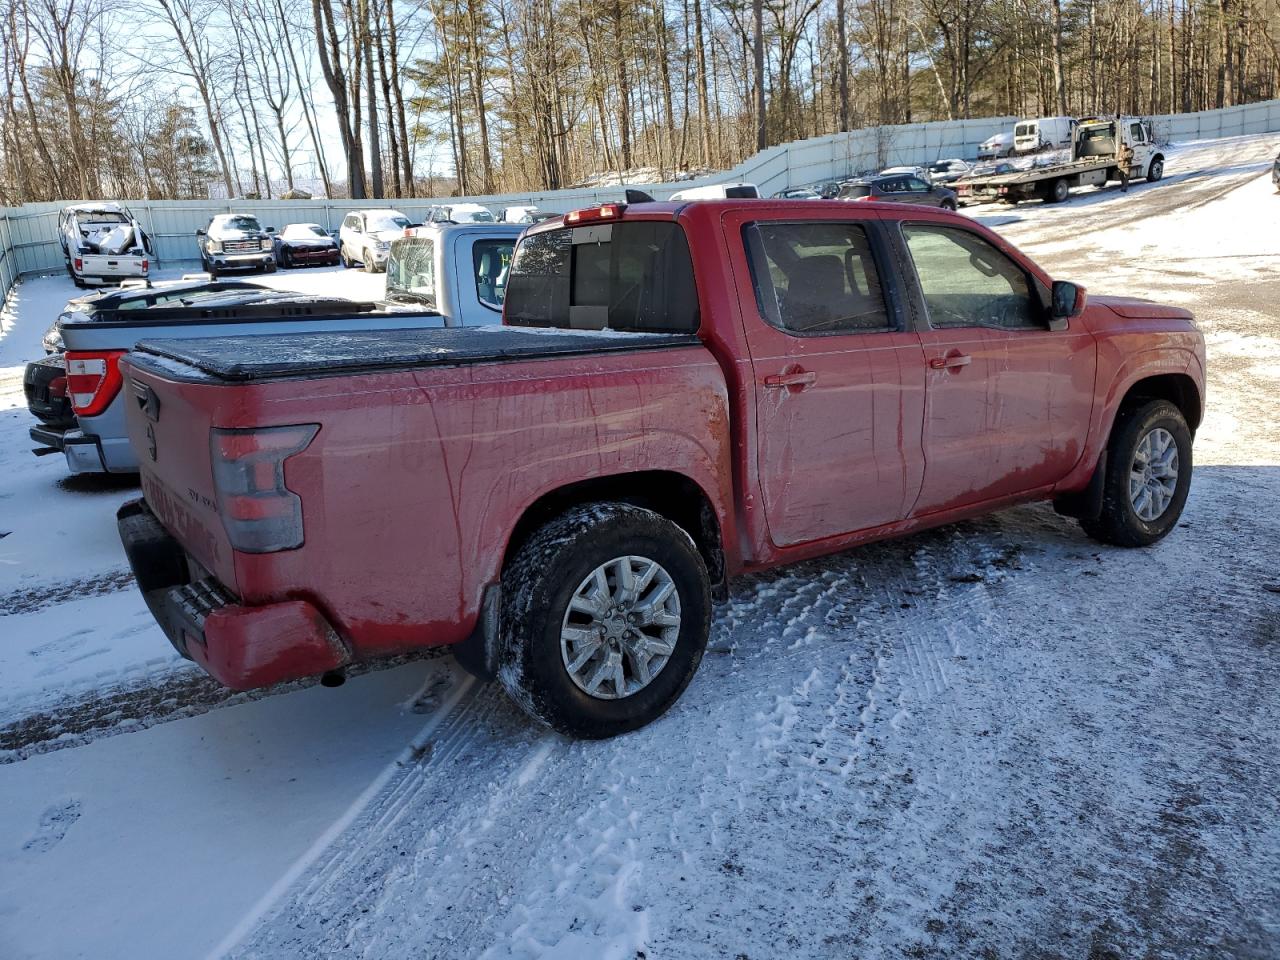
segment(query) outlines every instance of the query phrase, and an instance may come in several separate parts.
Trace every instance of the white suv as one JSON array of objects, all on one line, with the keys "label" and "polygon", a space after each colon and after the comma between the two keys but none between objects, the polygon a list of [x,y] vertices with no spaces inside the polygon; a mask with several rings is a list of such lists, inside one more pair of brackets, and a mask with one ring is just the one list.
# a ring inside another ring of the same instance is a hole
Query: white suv
[{"label": "white suv", "polygon": [[404,214],[392,209],[373,209],[349,212],[344,219],[339,232],[340,256],[344,267],[350,268],[359,262],[369,273],[385,271],[391,241],[404,235],[405,228],[411,226],[411,222]]}]

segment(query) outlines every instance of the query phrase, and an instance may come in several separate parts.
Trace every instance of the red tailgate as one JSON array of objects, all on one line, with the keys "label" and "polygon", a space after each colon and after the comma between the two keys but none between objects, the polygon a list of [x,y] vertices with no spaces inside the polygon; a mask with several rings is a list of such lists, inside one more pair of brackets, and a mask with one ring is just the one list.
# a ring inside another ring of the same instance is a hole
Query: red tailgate
[{"label": "red tailgate", "polygon": [[150,508],[195,560],[231,590],[237,590],[233,553],[217,510],[210,463],[210,428],[219,416],[220,409],[239,404],[241,388],[171,378],[126,359],[122,360],[128,437],[139,459],[143,494]]}]

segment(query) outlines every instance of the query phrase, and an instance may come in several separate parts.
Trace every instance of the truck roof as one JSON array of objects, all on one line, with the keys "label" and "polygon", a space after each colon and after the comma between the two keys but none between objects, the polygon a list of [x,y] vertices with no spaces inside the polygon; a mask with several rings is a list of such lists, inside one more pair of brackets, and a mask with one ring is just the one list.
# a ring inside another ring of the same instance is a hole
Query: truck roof
[{"label": "truck roof", "polygon": [[[775,198],[761,199],[742,198],[677,201],[657,201],[632,204],[610,203],[587,207],[528,226],[526,232],[531,235],[578,224],[567,219],[577,213],[595,211],[607,206],[618,208],[617,215],[605,218],[583,220],[581,225],[633,220],[676,220],[683,212],[695,209],[726,212],[794,210],[808,214],[825,209],[840,214],[840,219],[857,219],[862,212],[874,212],[883,217],[898,219],[920,215],[922,211],[919,206],[902,203],[860,200],[855,203],[847,200],[827,199],[820,200]],[[936,208],[929,208],[929,214],[939,213]],[[878,174],[867,179],[878,179]]]}]

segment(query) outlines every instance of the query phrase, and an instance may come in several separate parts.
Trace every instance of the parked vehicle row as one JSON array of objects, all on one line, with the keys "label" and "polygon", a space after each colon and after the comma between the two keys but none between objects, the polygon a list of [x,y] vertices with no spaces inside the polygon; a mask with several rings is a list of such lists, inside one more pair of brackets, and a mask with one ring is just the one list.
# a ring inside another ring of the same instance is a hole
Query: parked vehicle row
[{"label": "parked vehicle row", "polygon": [[[1175,528],[1191,483],[1192,439],[1203,415],[1205,342],[1184,308],[1096,295],[1048,274],[991,230],[947,210],[899,203],[724,199],[598,205],[528,228],[513,249],[472,243],[469,282],[492,284],[504,325],[322,332],[186,337],[171,328],[132,331],[133,349],[116,357],[128,439],[140,469],[143,497],[119,510],[119,531],[143,597],[175,649],[238,690],[317,674],[336,685],[350,664],[432,645],[451,645],[469,670],[498,680],[529,716],[575,737],[608,737],[648,724],[673,705],[691,681],[705,649],[714,601],[734,577],[1029,501],[1048,500],[1097,540],[1130,548],[1155,543]],[[448,274],[438,252],[479,225],[418,227],[389,250],[389,286],[423,298]],[[63,325],[69,351],[79,330]]]}]

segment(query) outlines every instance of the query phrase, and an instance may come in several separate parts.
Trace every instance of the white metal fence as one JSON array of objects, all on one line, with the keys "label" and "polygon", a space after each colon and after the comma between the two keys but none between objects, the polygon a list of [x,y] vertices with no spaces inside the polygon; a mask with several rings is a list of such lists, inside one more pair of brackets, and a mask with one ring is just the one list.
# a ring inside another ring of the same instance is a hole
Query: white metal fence
[{"label": "white metal fence", "polygon": [[[995,133],[1010,130],[1016,118],[1002,117],[869,128],[778,145],[756,154],[730,170],[703,180],[642,186],[660,200],[679,190],[702,183],[744,181],[756,184],[764,196],[783,189],[898,164],[920,164],[944,158],[974,156],[980,143]],[[215,214],[235,211],[256,213],[266,225],[281,227],[288,222],[317,222],[330,229],[338,227],[345,213],[359,203],[343,200],[276,201],[133,201],[128,204],[153,238],[158,263],[192,262],[198,258],[193,232]],[[63,259],[57,239],[57,216],[64,203],[50,202],[0,210],[0,289],[7,290],[19,275],[62,269]],[[1158,139],[1175,142],[1280,131],[1280,100],[1202,112],[1152,117]],[[560,211],[621,198],[622,187],[606,187],[464,198],[499,210],[504,206],[532,204],[546,210]],[[422,219],[430,205],[445,200],[387,200],[412,219]]]}]

